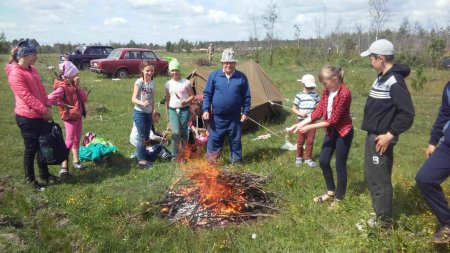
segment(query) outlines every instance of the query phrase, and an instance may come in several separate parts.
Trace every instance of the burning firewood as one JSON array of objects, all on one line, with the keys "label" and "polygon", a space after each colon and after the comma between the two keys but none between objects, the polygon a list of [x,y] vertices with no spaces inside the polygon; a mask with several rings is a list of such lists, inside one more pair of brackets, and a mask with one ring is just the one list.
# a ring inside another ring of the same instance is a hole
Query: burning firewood
[{"label": "burning firewood", "polygon": [[274,206],[274,195],[264,190],[264,185],[268,178],[249,173],[243,173],[233,172],[216,168],[196,168],[192,166],[186,176],[192,184],[179,185],[180,178],[176,179],[166,191],[164,200],[160,204],[160,214],[174,223],[178,222],[195,227],[208,227],[223,226],[230,223],[244,222],[262,217],[273,217],[274,213],[279,210]]}]

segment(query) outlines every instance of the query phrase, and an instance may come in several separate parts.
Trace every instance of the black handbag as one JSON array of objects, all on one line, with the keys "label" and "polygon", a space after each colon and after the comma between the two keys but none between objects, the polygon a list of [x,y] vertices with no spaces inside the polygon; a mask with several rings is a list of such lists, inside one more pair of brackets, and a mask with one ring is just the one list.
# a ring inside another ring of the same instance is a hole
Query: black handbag
[{"label": "black handbag", "polygon": [[60,164],[64,161],[68,159],[70,149],[69,151],[65,143],[61,128],[58,123],[52,122],[48,124],[50,124],[50,131],[47,133],[39,136],[39,152],[40,156],[39,159],[44,163],[48,165],[55,165]]}]

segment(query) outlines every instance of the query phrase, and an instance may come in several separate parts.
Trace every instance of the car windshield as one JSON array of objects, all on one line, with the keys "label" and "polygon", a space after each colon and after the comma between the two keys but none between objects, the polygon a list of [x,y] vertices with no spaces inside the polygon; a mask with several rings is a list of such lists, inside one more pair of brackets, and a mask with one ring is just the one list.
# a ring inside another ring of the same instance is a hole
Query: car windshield
[{"label": "car windshield", "polygon": [[122,50],[113,50],[108,56],[107,58],[110,59],[118,59],[120,57],[121,51]]}]

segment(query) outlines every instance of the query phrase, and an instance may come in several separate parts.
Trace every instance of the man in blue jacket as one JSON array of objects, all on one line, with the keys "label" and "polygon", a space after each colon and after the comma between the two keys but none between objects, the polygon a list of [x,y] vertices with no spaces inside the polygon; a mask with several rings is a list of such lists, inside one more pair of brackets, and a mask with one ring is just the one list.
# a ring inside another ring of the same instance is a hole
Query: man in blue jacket
[{"label": "man in blue jacket", "polygon": [[442,103],[437,117],[431,132],[429,141],[429,145],[426,151],[427,160],[417,174],[416,181],[419,188],[433,212],[436,216],[440,224],[440,230],[433,236],[432,243],[443,244],[450,242],[450,209],[441,185],[450,175],[450,128],[448,127],[450,123],[450,80],[444,88],[442,99]]},{"label": "man in blue jacket", "polygon": [[207,159],[212,163],[216,163],[217,159],[220,155],[223,148],[224,140],[225,136],[228,136],[230,145],[231,157],[230,156],[231,163],[238,162],[242,162],[242,146],[241,142],[242,124],[247,118],[249,113],[251,102],[251,98],[249,84],[245,74],[235,69],[237,61],[233,50],[230,48],[224,50],[221,60],[222,64],[222,69],[216,70],[210,74],[205,88],[203,92],[203,97],[202,116],[204,120],[210,120],[209,134],[207,146]]}]

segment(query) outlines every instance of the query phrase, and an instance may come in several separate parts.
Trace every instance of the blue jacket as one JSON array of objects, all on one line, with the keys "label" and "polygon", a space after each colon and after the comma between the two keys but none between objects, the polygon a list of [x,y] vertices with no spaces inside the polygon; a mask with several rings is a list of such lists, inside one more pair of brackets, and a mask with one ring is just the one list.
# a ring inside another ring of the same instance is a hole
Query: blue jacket
[{"label": "blue jacket", "polygon": [[443,92],[442,97],[442,103],[440,109],[433,127],[431,131],[431,135],[430,137],[429,144],[433,145],[437,145],[441,137],[443,137],[444,133],[444,127],[446,124],[450,119],[450,80],[446,85]]},{"label": "blue jacket", "polygon": [[203,92],[203,103],[202,112],[209,111],[212,104],[212,113],[216,115],[231,116],[236,116],[242,114],[248,115],[250,110],[251,102],[251,98],[249,85],[246,75],[236,69],[232,76],[228,79],[222,69],[210,73],[206,86]]}]

